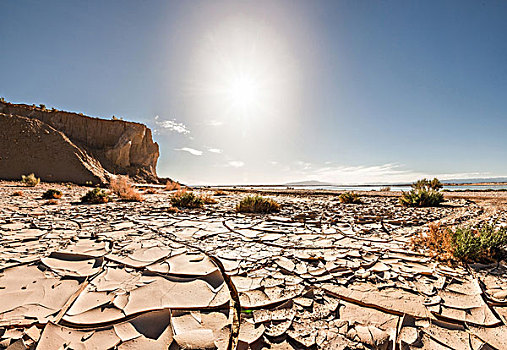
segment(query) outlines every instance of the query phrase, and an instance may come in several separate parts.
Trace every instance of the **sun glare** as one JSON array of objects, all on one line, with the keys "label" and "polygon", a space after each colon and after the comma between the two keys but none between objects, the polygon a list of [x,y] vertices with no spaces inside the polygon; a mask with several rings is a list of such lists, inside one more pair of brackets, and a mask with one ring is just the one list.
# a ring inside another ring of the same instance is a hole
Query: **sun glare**
[{"label": "sun glare", "polygon": [[242,75],[238,75],[237,77],[233,77],[229,83],[226,93],[230,104],[236,108],[243,110],[249,110],[247,109],[255,108],[258,103],[260,103],[260,91],[259,82],[255,80],[252,76]]}]

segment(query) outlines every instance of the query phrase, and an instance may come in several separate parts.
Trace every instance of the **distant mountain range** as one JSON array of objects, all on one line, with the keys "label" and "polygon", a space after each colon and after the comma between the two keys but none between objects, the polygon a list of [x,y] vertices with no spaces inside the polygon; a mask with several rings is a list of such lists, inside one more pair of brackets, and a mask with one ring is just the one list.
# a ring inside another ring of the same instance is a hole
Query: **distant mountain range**
[{"label": "distant mountain range", "polygon": [[[507,177],[496,177],[494,178],[480,178],[458,179],[453,179],[441,180],[442,183],[447,184],[466,184],[475,183],[479,184],[482,183],[507,183]],[[309,180],[305,181],[290,182],[283,185],[286,186],[343,186],[348,184],[338,185],[326,182],[319,181],[315,180]],[[362,184],[363,186],[380,185],[406,185],[408,184],[396,183],[397,184],[391,183],[392,184],[384,183],[369,183],[367,184]]]},{"label": "distant mountain range", "polygon": [[331,183],[324,182],[313,180],[309,180],[307,181],[303,181],[286,183],[285,185],[288,186],[333,186],[333,184]]}]

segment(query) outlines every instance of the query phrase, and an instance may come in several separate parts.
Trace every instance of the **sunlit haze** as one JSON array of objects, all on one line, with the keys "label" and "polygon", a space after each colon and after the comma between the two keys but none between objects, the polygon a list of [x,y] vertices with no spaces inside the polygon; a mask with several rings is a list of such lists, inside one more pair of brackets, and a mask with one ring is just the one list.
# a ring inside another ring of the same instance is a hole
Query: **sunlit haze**
[{"label": "sunlit haze", "polygon": [[0,95],[10,102],[33,103],[108,118],[113,116],[146,124],[152,129],[161,151],[157,174],[191,184],[269,184],[313,180],[342,184],[408,182],[424,176],[437,176],[443,179],[497,177],[507,175],[507,63],[507,2],[501,1],[150,1],[103,2],[35,1],[5,1],[0,4],[0,44],[4,50],[0,58]]}]

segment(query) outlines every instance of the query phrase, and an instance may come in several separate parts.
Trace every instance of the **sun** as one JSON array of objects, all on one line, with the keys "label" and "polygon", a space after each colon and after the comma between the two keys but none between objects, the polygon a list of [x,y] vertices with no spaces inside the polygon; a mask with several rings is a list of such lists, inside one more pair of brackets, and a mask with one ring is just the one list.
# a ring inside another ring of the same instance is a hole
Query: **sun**
[{"label": "sun", "polygon": [[235,109],[246,111],[255,108],[260,103],[261,95],[261,88],[258,80],[255,79],[252,75],[244,74],[238,74],[237,76],[233,76],[227,84],[226,95],[230,105]]}]

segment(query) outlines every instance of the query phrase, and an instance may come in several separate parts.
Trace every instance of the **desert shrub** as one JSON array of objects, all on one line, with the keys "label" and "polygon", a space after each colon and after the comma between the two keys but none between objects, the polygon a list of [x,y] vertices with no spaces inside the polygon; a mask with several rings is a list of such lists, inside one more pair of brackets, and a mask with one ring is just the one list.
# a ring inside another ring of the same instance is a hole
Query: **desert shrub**
[{"label": "desert shrub", "polygon": [[412,189],[417,190],[432,190],[437,191],[443,188],[443,186],[441,182],[436,178],[429,180],[424,178],[424,179],[419,180],[414,183],[411,185]]},{"label": "desert shrub", "polygon": [[440,190],[442,187],[442,185],[438,179],[434,178],[433,180],[429,180],[425,179],[419,180],[412,184],[412,190],[407,192],[403,192],[399,200],[401,205],[408,207],[431,207],[440,205],[444,201],[444,197]]},{"label": "desert shrub", "polygon": [[98,188],[94,188],[94,189],[87,192],[80,200],[84,203],[96,204],[105,203],[109,202],[110,198],[108,194],[105,190]]},{"label": "desert shrub", "polygon": [[12,193],[11,196],[22,196],[25,194],[21,191],[16,191]]},{"label": "desert shrub", "polygon": [[181,208],[201,208],[205,205],[202,197],[197,195],[192,192],[182,191],[178,191],[171,197],[171,202],[174,207]]},{"label": "desert shrub", "polygon": [[277,202],[270,198],[265,198],[261,196],[258,195],[254,196],[248,196],[242,199],[236,207],[236,211],[244,213],[267,213],[276,212],[280,210],[280,206]]},{"label": "desert shrub", "polygon": [[444,198],[442,193],[437,191],[431,190],[424,190],[421,189],[417,190],[412,190],[408,192],[404,192],[400,198],[400,202],[403,206],[410,207],[431,207],[440,205],[443,202]]},{"label": "desert shrub", "polygon": [[40,183],[40,178],[37,178],[32,172],[31,174],[24,176],[26,175],[22,175],[22,179],[21,181],[25,186],[34,187]]},{"label": "desert shrub", "polygon": [[145,189],[144,193],[147,194],[155,194],[159,192],[154,188],[148,188],[146,189]]},{"label": "desert shrub", "polygon": [[218,203],[218,201],[208,194],[202,194],[201,197],[205,205],[206,204],[214,204]]},{"label": "desert shrub", "polygon": [[123,201],[138,201],[138,202],[143,200],[143,198],[139,192],[130,184],[127,176],[118,176],[110,181],[109,189],[115,194]]},{"label": "desert shrub", "polygon": [[54,205],[58,204],[58,201],[55,199],[51,199],[47,200],[44,204],[45,205]]},{"label": "desert shrub", "polygon": [[41,110],[46,110],[46,106],[44,104],[40,104],[40,106],[39,106]]},{"label": "desert shrub", "polygon": [[448,228],[443,228],[437,225],[432,225],[427,235],[420,235],[413,240],[414,245],[426,248],[433,252],[434,255],[441,260],[458,260],[470,262],[476,262],[478,261],[487,262],[500,259],[503,253],[501,250],[507,246],[507,228],[496,229],[494,225],[489,224],[485,224],[477,228],[470,226],[466,226],[458,227],[453,230]]},{"label": "desert shrub", "polygon": [[43,193],[42,198],[43,199],[57,199],[61,198],[63,194],[62,193],[61,191],[54,189],[50,189]]},{"label": "desert shrub", "polygon": [[382,187],[381,186],[380,191],[384,192],[388,192],[391,191],[391,187],[387,186],[386,187]]},{"label": "desert shrub", "polygon": [[170,213],[178,213],[181,211],[176,207],[172,207],[174,206],[170,207],[166,210]]},{"label": "desert shrub", "polygon": [[340,194],[338,198],[341,203],[350,204],[360,204],[361,202],[360,196],[353,192],[345,192],[341,194]]},{"label": "desert shrub", "polygon": [[181,185],[177,182],[170,180],[166,182],[165,189],[167,191],[172,191],[176,190],[177,191],[181,189]]},{"label": "desert shrub", "polygon": [[227,195],[227,192],[222,190],[217,190],[214,192],[214,196],[223,196]]}]

